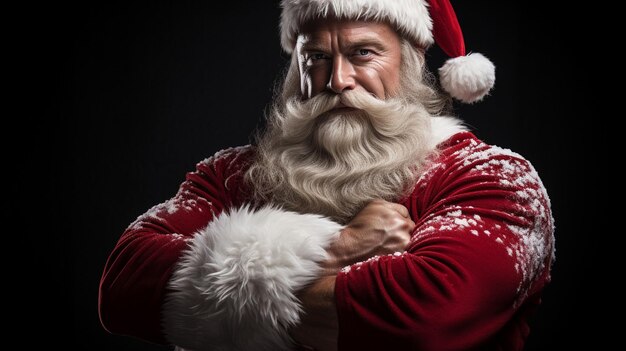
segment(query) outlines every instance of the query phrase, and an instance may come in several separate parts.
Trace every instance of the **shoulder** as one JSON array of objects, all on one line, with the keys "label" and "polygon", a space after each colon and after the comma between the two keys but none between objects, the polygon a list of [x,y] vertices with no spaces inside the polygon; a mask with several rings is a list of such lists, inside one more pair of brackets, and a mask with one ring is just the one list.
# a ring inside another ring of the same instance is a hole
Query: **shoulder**
[{"label": "shoulder", "polygon": [[454,135],[440,145],[438,154],[424,172],[418,181],[414,193],[431,204],[444,204],[450,201],[465,203],[473,202],[475,206],[483,206],[499,211],[504,211],[519,218],[520,222],[539,223],[547,229],[552,229],[553,225],[550,199],[541,179],[532,164],[521,155],[508,149],[485,143],[469,132],[462,132]]},{"label": "shoulder", "polygon": [[[521,155],[508,149],[485,143],[470,132],[461,132],[453,135],[439,145],[438,152],[418,181],[409,201],[409,205],[416,208],[421,219],[426,222],[437,219],[440,227],[431,226],[420,238],[442,230],[466,229],[473,234],[484,232],[489,238],[495,238],[495,242],[506,246],[508,256],[516,257],[515,271],[521,273],[523,277],[519,290],[524,297],[531,285],[542,273],[548,274],[551,263],[554,258],[554,221],[552,214],[550,200],[544,185],[532,164]],[[484,231],[481,226],[488,222],[493,224]]]},{"label": "shoulder", "polygon": [[230,163],[240,161],[244,161],[244,159],[250,158],[255,152],[255,147],[251,145],[244,145],[242,146],[231,147],[224,149],[220,150],[213,155],[202,160],[197,164],[212,165],[219,163]]},{"label": "shoulder", "polygon": [[221,150],[199,162],[196,166],[198,171],[207,172],[205,171],[217,172],[215,171],[230,173],[236,172],[248,167],[253,160],[256,153],[256,148],[251,145],[245,145],[243,146],[232,147]]},{"label": "shoulder", "polygon": [[256,153],[256,147],[249,145],[245,145],[221,150],[201,161],[196,164],[196,170],[188,173],[186,178],[188,187],[192,187],[197,186],[203,189],[220,189],[231,192],[237,189],[242,193],[245,189],[243,182],[244,174],[254,160]]},{"label": "shoulder", "polygon": [[422,179],[431,177],[435,175],[444,173],[448,176],[452,175],[477,177],[486,181],[483,177],[497,177],[502,186],[513,185],[520,187],[531,185],[535,187],[542,187],[540,178],[531,163],[521,155],[509,149],[486,143],[476,137],[472,132],[463,131],[453,135],[439,145],[437,153],[423,174]]}]

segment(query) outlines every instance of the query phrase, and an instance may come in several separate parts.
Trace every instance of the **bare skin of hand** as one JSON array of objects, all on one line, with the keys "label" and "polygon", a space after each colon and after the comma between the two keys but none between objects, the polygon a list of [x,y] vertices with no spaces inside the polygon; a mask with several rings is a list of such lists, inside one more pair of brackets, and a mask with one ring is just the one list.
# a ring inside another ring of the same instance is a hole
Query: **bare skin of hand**
[{"label": "bare skin of hand", "polygon": [[329,249],[330,260],[326,263],[326,267],[331,269],[337,268],[336,272],[341,268],[367,259],[376,255],[384,255],[404,250],[409,242],[411,233],[416,224],[410,218],[408,209],[402,205],[382,200],[374,200],[367,205],[351,220],[340,234],[338,240],[333,243]]},{"label": "bare skin of hand", "polygon": [[338,324],[334,293],[335,277],[341,268],[367,259],[376,255],[384,255],[404,250],[409,242],[411,233],[416,224],[411,220],[408,210],[404,206],[382,200],[374,200],[365,206],[346,226],[341,232],[339,237],[328,250],[329,258],[322,266],[325,270],[323,276],[298,294],[305,310],[300,325],[292,330],[291,335],[299,344],[310,346],[313,350],[322,351],[331,351],[337,349]]}]

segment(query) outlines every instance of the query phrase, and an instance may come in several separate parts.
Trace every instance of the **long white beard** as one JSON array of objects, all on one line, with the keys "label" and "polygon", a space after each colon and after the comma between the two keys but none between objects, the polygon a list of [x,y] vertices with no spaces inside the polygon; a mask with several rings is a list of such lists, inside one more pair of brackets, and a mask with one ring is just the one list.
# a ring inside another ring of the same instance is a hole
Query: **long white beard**
[{"label": "long white beard", "polygon": [[[305,101],[293,99],[286,103],[284,107],[271,112],[269,129],[259,142],[257,159],[248,172],[246,176],[260,200],[268,201],[294,211],[326,215],[340,222],[347,222],[369,201],[380,198],[390,201],[396,200],[408,194],[414,185],[426,159],[433,150],[431,141],[430,115],[420,104],[412,104],[400,99],[379,100],[366,92],[357,90],[338,95],[322,94]],[[332,110],[340,104],[356,109],[344,112]]]}]

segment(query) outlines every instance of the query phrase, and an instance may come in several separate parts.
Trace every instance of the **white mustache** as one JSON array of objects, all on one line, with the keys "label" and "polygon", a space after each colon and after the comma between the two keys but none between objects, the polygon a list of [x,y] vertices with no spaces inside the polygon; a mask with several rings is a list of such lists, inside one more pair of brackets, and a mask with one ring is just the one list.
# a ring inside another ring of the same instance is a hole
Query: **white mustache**
[{"label": "white mustache", "polygon": [[323,92],[305,101],[295,98],[288,102],[285,107],[285,112],[302,120],[308,120],[312,118],[316,118],[334,109],[342,107],[348,107],[364,111],[373,119],[383,119],[391,113],[400,112],[406,105],[399,99],[393,98],[382,100],[363,90],[350,90],[339,94],[334,94]]},{"label": "white mustache", "polygon": [[299,98],[295,97],[285,104],[283,117],[276,122],[283,135],[289,134],[297,140],[302,140],[307,137],[307,133],[314,128],[313,124],[332,114],[332,110],[343,106],[360,110],[355,112],[368,120],[379,135],[389,136],[401,133],[403,129],[407,128],[411,118],[406,118],[407,115],[411,115],[424,108],[413,104],[408,104],[401,98],[391,98],[382,100],[363,90],[359,89],[346,91],[340,94],[333,94],[324,92],[304,101]]}]

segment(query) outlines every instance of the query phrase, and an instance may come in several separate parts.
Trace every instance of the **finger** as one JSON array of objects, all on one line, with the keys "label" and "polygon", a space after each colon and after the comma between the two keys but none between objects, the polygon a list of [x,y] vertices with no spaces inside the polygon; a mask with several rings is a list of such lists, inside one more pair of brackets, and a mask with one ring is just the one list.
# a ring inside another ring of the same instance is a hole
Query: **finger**
[{"label": "finger", "polygon": [[410,215],[408,209],[404,206],[400,204],[395,203],[387,202],[387,206],[392,209],[399,213],[399,214],[403,216],[401,217],[410,218]]},{"label": "finger", "polygon": [[405,228],[410,232],[415,228],[415,223],[409,218],[404,218],[404,222],[403,223]]},{"label": "finger", "polygon": [[397,216],[394,220],[394,222],[395,228],[400,229],[400,230],[405,232],[410,235],[413,230],[415,227],[415,223],[409,218]]},{"label": "finger", "polygon": [[406,219],[407,223],[412,227],[415,227],[416,225],[414,221],[409,217],[407,218]]}]

